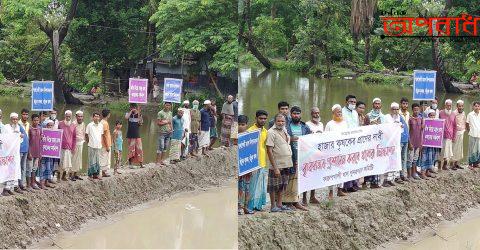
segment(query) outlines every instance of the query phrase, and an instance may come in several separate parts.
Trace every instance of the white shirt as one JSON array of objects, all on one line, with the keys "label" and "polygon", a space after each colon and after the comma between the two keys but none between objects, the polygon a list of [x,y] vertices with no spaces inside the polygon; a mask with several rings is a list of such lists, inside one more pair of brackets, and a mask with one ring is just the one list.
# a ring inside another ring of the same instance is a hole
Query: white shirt
[{"label": "white shirt", "polygon": [[[435,112],[435,119],[439,119],[439,112],[440,112],[438,108],[434,110]],[[431,110],[431,107],[427,107],[427,108],[424,113],[427,114],[426,116],[428,117],[428,111]]]},{"label": "white shirt", "polygon": [[191,116],[190,109],[186,108],[179,108],[179,109],[184,111],[182,118],[183,124],[184,129],[188,129],[187,130],[189,133],[191,130]]},{"label": "white shirt", "polygon": [[306,124],[308,126],[312,133],[320,133],[324,131],[324,127],[322,122],[319,121],[318,124],[313,123],[311,120],[309,121],[307,121]]},{"label": "white shirt", "polygon": [[388,114],[384,116],[386,118],[384,118],[385,123],[398,123],[401,127],[401,133],[405,132],[404,131],[403,124],[401,122],[400,115],[399,115],[395,118],[390,114]]},{"label": "white shirt", "polygon": [[[15,127],[11,127],[13,126],[11,124],[8,124],[4,125],[5,132],[3,133],[19,133],[17,134],[21,135],[20,127],[21,126],[17,124]],[[21,138],[20,143],[23,143],[23,138]]]},{"label": "white shirt", "polygon": [[99,149],[102,148],[102,141],[103,129],[103,125],[100,121],[97,125],[93,121],[87,125],[85,134],[86,133],[88,136],[89,141],[88,143],[88,147]]},{"label": "white shirt", "polygon": [[342,115],[344,120],[347,124],[348,128],[352,128],[359,127],[359,123],[358,114],[356,111],[357,110],[350,110],[346,107],[343,107],[342,110]]},{"label": "white shirt", "polygon": [[332,120],[328,122],[325,127],[325,131],[335,131],[344,130],[348,128],[348,126],[344,119],[340,122],[337,122],[333,120]]},{"label": "white shirt", "polygon": [[480,111],[478,114],[473,111],[471,111],[467,116],[466,123],[470,124],[469,125],[470,130],[469,131],[469,136],[475,137],[476,138],[480,138]]}]

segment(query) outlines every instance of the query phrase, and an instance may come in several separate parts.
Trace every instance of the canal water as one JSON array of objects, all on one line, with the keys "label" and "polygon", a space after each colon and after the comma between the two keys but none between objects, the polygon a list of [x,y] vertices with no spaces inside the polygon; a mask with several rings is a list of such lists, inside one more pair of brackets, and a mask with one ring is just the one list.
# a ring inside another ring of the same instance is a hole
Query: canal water
[{"label": "canal water", "polygon": [[[388,85],[381,85],[367,84],[356,80],[338,79],[322,79],[295,72],[271,70],[272,71],[266,71],[249,68],[241,68],[239,71],[239,113],[248,115],[250,124],[254,122],[256,110],[261,109],[268,111],[269,115],[269,120],[278,112],[277,105],[279,101],[287,101],[291,106],[296,105],[302,108],[302,120],[307,121],[310,117],[310,109],[315,106],[320,108],[321,116],[321,121],[324,125],[332,119],[331,111],[331,107],[335,104],[345,105],[345,95],[352,94],[357,97],[357,101],[362,101],[366,103],[366,113],[372,109],[372,100],[376,97],[382,98],[382,113],[387,114],[393,101],[399,103],[402,97],[407,97],[410,101],[410,105],[413,103],[412,98],[412,87],[403,87]],[[459,98],[465,101],[465,109],[467,113],[471,111],[471,104],[474,100],[474,96],[453,94],[439,93],[439,108],[443,109],[443,102],[448,98],[452,99],[455,103]],[[465,147],[467,147],[467,140],[465,139]]]},{"label": "canal water", "polygon": [[129,248],[198,249],[212,248],[223,249],[238,249],[238,231],[236,209],[237,204],[236,181],[231,181],[228,186],[186,194],[165,202],[156,201],[135,210],[115,215],[107,220],[102,219],[86,225],[79,232],[71,233],[64,233],[43,241],[30,248],[57,248],[84,249]]}]

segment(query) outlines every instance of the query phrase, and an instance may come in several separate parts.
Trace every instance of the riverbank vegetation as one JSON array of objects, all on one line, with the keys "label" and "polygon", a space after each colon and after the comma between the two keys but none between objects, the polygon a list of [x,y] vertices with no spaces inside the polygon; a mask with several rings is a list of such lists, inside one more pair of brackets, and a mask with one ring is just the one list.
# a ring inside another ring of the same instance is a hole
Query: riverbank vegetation
[{"label": "riverbank vegetation", "polygon": [[[476,40],[441,39],[433,37],[424,37],[424,39],[400,38],[383,38],[383,23],[379,16],[396,16],[400,14],[411,17],[458,16],[463,12],[475,16],[480,14],[480,6],[470,1],[402,0],[398,1],[394,0],[240,0],[240,36],[242,43],[239,64],[249,66],[262,66],[266,68],[298,71],[325,77],[343,77],[347,74],[358,75],[369,74],[360,79],[385,84],[390,84],[399,80],[394,76],[409,73],[416,69],[433,69],[439,72],[440,87],[450,92],[457,92],[452,81],[468,82],[473,72],[480,70],[480,51]],[[426,28],[416,27],[419,36],[427,34]],[[454,30],[452,24],[452,35]]]},{"label": "riverbank vegetation", "polygon": [[76,103],[75,99],[71,93],[73,89],[83,92],[90,90],[93,85],[103,86],[110,79],[120,79],[128,81],[129,76],[145,74],[147,62],[168,58],[168,63],[174,65],[183,65],[187,58],[199,62],[198,67],[188,67],[188,72],[184,77],[197,75],[205,70],[211,79],[221,75],[228,76],[237,69],[238,44],[237,40],[238,24],[237,1],[227,0],[186,0],[182,1],[138,0],[15,0],[0,0],[0,84],[5,82],[18,83],[44,79],[55,80],[55,98],[57,103]]}]

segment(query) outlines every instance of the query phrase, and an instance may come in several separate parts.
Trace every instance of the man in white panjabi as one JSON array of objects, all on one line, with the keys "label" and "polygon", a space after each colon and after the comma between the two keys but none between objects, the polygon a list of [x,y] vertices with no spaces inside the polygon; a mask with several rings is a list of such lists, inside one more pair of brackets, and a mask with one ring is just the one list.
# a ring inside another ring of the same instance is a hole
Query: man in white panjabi
[{"label": "man in white panjabi", "polygon": [[72,156],[72,170],[71,168],[72,176],[77,180],[84,180],[80,177],[79,177],[77,173],[81,171],[83,167],[82,157],[83,151],[83,145],[85,141],[85,133],[86,125],[84,121],[84,115],[82,111],[78,110],[75,114],[76,116],[76,120],[72,122],[74,123],[76,127],[76,141],[75,150]]},{"label": "man in white panjabi", "polygon": [[[347,122],[343,119],[342,112],[342,108],[339,104],[335,104],[331,109],[332,111],[333,119],[326,124],[325,127],[325,132],[331,131],[344,130],[348,128],[348,126]],[[342,183],[335,185],[336,188],[337,186],[337,195],[340,196],[344,196],[347,194],[343,192],[343,183]],[[328,196],[331,201],[333,198],[333,190],[334,186],[333,186],[329,186],[329,194]]]},{"label": "man in white panjabi", "polygon": [[181,158],[184,159],[187,157],[189,149],[189,141],[191,130],[191,111],[189,106],[190,104],[189,100],[185,100],[183,103],[183,107],[178,110],[183,110],[183,114],[182,118],[185,135],[181,142]]},{"label": "man in white panjabi", "polygon": [[453,161],[453,166],[458,169],[464,169],[457,163],[462,160],[464,156],[463,147],[464,137],[464,133],[466,129],[466,115],[464,109],[464,101],[459,99],[456,103],[457,108],[456,109],[456,110],[452,112],[455,114],[456,128],[456,135],[455,140],[453,143],[453,155],[452,159]]}]

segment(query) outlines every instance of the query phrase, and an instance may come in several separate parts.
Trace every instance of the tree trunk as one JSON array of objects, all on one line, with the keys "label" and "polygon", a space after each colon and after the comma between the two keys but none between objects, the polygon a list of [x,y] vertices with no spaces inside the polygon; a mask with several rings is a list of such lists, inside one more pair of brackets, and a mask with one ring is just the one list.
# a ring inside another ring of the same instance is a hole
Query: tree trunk
[{"label": "tree trunk", "polygon": [[364,61],[366,65],[368,65],[370,61],[370,37],[368,34],[365,38],[365,61]]},{"label": "tree trunk", "polygon": [[52,72],[54,76],[54,89],[55,103],[61,103],[81,105],[84,104],[80,100],[72,95],[73,88],[68,85],[65,80],[65,76],[61,65],[60,48],[59,39],[59,35],[58,31],[53,31],[52,40],[52,67],[53,71]]},{"label": "tree trunk", "polygon": [[[253,35],[253,33],[250,14],[250,0],[244,0],[243,19],[244,19],[240,24],[240,32],[239,37],[243,38],[243,39],[247,45],[247,50],[251,52],[259,61],[262,65],[268,69],[271,69],[272,65],[268,58],[267,58],[258,50],[254,44],[252,33]],[[243,29],[245,23],[246,25],[247,23],[247,29],[246,35]]]},{"label": "tree trunk", "polygon": [[277,9],[275,3],[276,2],[272,2],[271,7],[271,17],[272,19],[276,18]]}]

